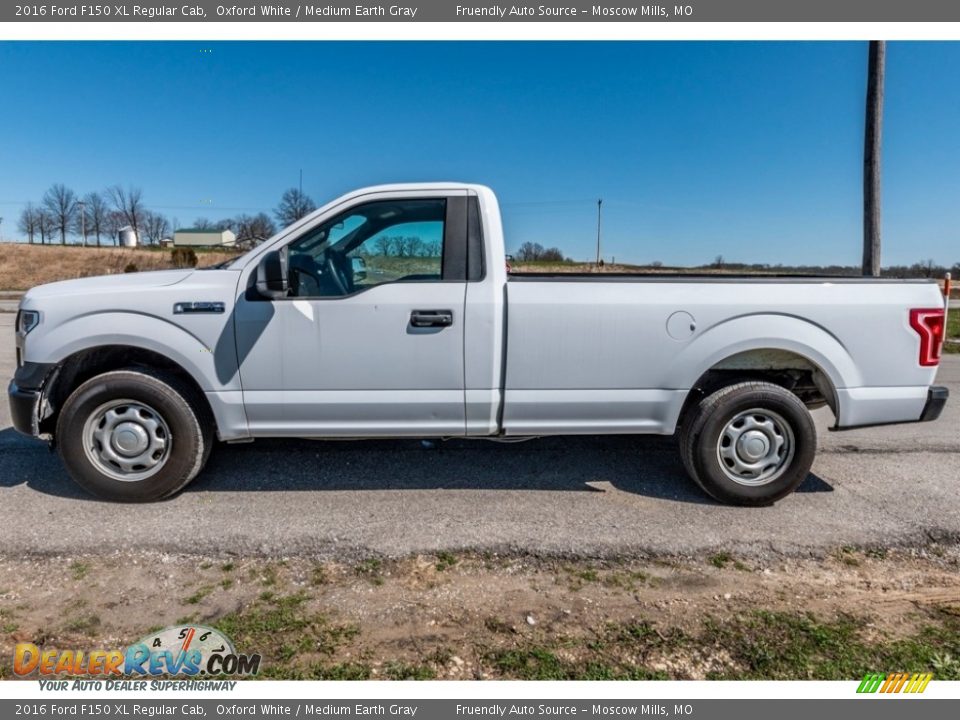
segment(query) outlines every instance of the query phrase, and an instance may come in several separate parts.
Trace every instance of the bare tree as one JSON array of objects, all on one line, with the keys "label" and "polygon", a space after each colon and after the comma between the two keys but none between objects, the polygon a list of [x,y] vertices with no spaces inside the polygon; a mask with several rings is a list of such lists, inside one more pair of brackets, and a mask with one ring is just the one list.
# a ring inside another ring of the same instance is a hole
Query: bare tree
[{"label": "bare tree", "polygon": [[259,213],[255,216],[239,215],[235,220],[237,240],[238,244],[256,244],[272,236],[276,231],[275,225],[265,213]]},{"label": "bare tree", "polygon": [[113,239],[114,244],[119,244],[119,232],[126,224],[124,216],[122,213],[116,210],[108,210],[103,221],[103,229],[104,233]]},{"label": "bare tree", "polygon": [[18,224],[18,229],[27,236],[30,244],[33,244],[35,235],[39,230],[39,217],[40,211],[37,210],[32,203],[28,203],[21,213]]},{"label": "bare tree", "polygon": [[524,242],[517,251],[514,256],[517,261],[535,261],[540,259],[544,251],[542,244],[531,242]]},{"label": "bare tree", "polygon": [[392,239],[394,246],[396,255],[399,257],[407,257],[412,256],[412,243],[413,237],[397,236]]},{"label": "bare tree", "polygon": [[52,237],[54,230],[54,222],[48,211],[45,209],[40,209],[37,214],[37,227],[41,236],[41,244],[46,244],[47,237]]},{"label": "bare tree", "polygon": [[191,226],[192,229],[203,230],[208,230],[215,229],[214,223],[207,218],[201,217],[202,218],[197,218]]},{"label": "bare tree", "polygon": [[264,213],[262,212],[254,216],[249,226],[248,231],[252,239],[256,242],[261,242],[276,234],[277,230],[275,223]]},{"label": "bare tree", "polygon": [[143,229],[145,238],[149,244],[158,245],[163,239],[169,235],[169,221],[161,214],[149,211],[145,211],[142,219],[143,223]]},{"label": "bare tree", "polygon": [[283,193],[280,203],[274,211],[274,214],[278,222],[285,227],[304,217],[317,208],[314,201],[300,190],[296,188],[291,188]]},{"label": "bare tree", "polygon": [[53,231],[59,232],[62,246],[65,242],[67,231],[72,231],[76,210],[76,198],[75,193],[60,182],[50,187],[43,197],[43,204],[53,223]]},{"label": "bare tree", "polygon": [[130,226],[139,239],[146,211],[142,198],[142,191],[138,188],[130,187],[125,190],[122,186],[116,185],[107,190],[108,196],[115,210],[121,214],[126,225]]},{"label": "bare tree", "polygon": [[391,255],[392,242],[390,238],[386,236],[380,236],[374,240],[374,246],[378,255],[385,257]]},{"label": "bare tree", "polygon": [[884,41],[871,41],[869,45],[868,58],[868,73],[865,115],[864,162],[863,185],[863,252],[862,273],[866,276],[879,276],[881,267],[881,147],[884,92],[885,58],[886,47]]},{"label": "bare tree", "polygon": [[108,204],[101,194],[95,192],[91,192],[86,195],[83,200],[86,214],[86,227],[88,231],[95,235],[97,248],[101,246],[101,237],[105,230],[106,218],[109,211]]},{"label": "bare tree", "polygon": [[912,276],[919,277],[931,278],[942,275],[946,272],[946,268],[938,265],[932,258],[915,263],[912,267]]},{"label": "bare tree", "polygon": [[408,255],[412,257],[417,257],[422,256],[423,242],[419,236],[410,236],[405,239]]}]

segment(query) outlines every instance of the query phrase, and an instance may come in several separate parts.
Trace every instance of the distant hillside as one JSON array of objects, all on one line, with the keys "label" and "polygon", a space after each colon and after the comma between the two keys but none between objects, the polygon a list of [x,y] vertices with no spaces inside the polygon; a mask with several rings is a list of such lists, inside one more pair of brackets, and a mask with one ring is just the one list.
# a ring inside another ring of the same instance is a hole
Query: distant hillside
[{"label": "distant hillside", "polygon": [[[152,248],[119,248],[115,247],[89,248],[78,246],[38,245],[2,243],[0,247],[0,290],[26,290],[37,285],[67,279],[122,273],[131,264],[141,271],[175,268],[170,249]],[[217,250],[197,250],[198,266],[212,265],[237,256],[236,252]]]}]

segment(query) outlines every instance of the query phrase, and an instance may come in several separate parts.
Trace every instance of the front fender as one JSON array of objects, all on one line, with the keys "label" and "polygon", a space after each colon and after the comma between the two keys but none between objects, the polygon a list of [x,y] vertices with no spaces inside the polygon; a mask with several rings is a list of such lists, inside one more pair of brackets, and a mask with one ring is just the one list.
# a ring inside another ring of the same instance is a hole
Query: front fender
[{"label": "front fender", "polygon": [[77,352],[107,346],[127,346],[150,350],[166,357],[183,367],[205,392],[219,392],[240,389],[232,321],[222,316],[197,316],[189,319],[194,326],[189,330],[172,322],[155,316],[133,312],[114,311],[105,313],[95,313],[69,319],[52,328],[44,328],[43,334],[31,333],[26,348],[25,360],[46,363],[59,363]]}]

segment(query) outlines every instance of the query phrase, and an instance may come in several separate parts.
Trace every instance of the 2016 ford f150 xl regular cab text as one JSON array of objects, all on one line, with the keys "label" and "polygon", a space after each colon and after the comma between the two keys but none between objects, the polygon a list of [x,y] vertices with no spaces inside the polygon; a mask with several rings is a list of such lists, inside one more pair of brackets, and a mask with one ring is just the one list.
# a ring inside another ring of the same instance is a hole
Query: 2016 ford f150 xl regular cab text
[{"label": "2016 ford f150 xl regular cab text", "polygon": [[933,281],[707,275],[511,274],[507,272],[499,207],[493,193],[483,186],[447,183],[381,186],[349,193],[311,214],[244,255],[218,268],[140,273],[64,281],[34,288],[22,298],[17,321],[17,371],[8,391],[16,429],[55,443],[72,478],[100,497],[128,501],[158,500],[179,491],[201,471],[215,439],[230,442],[262,437],[430,437],[511,438],[574,434],[676,434],[686,471],[706,492],[725,503],[767,505],[795,490],[811,468],[817,443],[809,408],[829,405],[839,428],[934,420],[947,400],[946,388],[932,387],[943,339],[946,306]]}]

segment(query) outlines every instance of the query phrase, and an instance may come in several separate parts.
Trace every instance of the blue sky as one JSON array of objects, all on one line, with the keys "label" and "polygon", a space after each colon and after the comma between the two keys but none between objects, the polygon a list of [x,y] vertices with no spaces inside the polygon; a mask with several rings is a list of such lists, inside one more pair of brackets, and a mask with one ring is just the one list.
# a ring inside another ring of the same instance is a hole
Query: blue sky
[{"label": "blue sky", "polygon": [[[358,186],[398,181],[461,180],[489,184],[502,200],[509,249],[527,240],[557,246],[579,260],[594,253],[597,197],[604,198],[604,256],[626,261],[700,264],[722,254],[728,261],[860,264],[862,129],[866,43],[653,42],[601,43],[266,43],[115,43],[1,42],[0,47],[0,234],[10,239],[24,202],[39,199],[50,184],[61,181],[81,193],[118,183],[142,187],[147,205],[188,226],[198,216],[213,218],[272,209],[303,168],[305,190],[319,203]],[[960,43],[890,43],[888,53],[884,147],[884,264],[911,263],[928,257],[950,265],[960,258]]]}]

